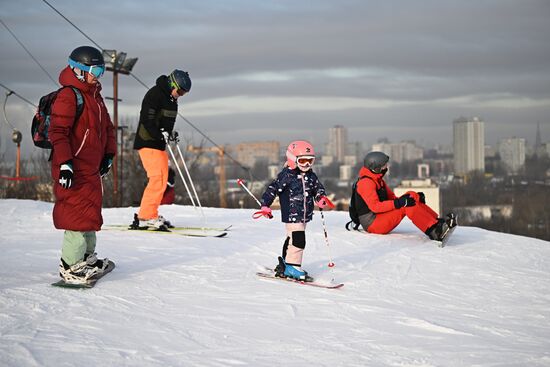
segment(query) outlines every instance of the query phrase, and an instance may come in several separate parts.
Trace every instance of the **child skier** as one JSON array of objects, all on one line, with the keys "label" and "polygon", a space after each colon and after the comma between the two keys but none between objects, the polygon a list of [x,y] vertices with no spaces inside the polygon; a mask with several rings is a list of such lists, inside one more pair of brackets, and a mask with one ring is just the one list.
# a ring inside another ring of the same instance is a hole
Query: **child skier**
[{"label": "child skier", "polygon": [[334,208],[333,204],[326,196],[325,189],[312,169],[315,158],[315,153],[312,145],[306,141],[293,141],[288,147],[286,154],[287,159],[284,167],[277,177],[267,188],[261,199],[261,210],[254,214],[254,218],[262,217],[273,218],[270,207],[276,196],[279,196],[282,220],[285,224],[286,230],[286,237],[282,251],[282,257],[278,257],[279,264],[275,267],[276,277],[288,277],[300,280],[310,280],[306,272],[301,268],[303,252],[306,244],[305,231],[306,223],[311,221],[315,203],[322,209],[326,207]]},{"label": "child skier", "polygon": [[443,241],[451,229],[457,225],[456,216],[452,213],[447,214],[445,219],[439,217],[425,202],[424,193],[410,191],[398,198],[382,179],[388,170],[389,157],[382,152],[374,151],[367,154],[364,159],[364,164],[359,173],[359,177],[352,198],[352,203],[358,217],[358,222],[366,232],[380,234],[386,234],[392,231],[406,215],[412,221],[414,225],[427,235],[431,239],[437,241]]}]

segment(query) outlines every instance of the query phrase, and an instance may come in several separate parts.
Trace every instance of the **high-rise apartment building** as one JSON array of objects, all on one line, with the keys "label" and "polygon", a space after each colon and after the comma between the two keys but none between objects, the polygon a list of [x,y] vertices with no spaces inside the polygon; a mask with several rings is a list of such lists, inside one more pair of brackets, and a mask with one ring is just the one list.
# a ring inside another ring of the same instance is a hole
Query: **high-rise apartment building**
[{"label": "high-rise apartment building", "polygon": [[347,152],[347,129],[343,126],[337,125],[329,129],[329,136],[326,155],[335,157],[336,161],[343,162]]},{"label": "high-rise apartment building", "polygon": [[526,147],[524,138],[508,138],[504,139],[501,139],[499,145],[499,152],[501,160],[504,164],[508,172],[514,174],[518,173],[525,163]]},{"label": "high-rise apartment building", "polygon": [[469,118],[461,117],[453,121],[453,137],[454,159],[454,171],[456,175],[465,175],[472,171],[476,171],[485,172],[484,131],[484,122],[477,117]]}]

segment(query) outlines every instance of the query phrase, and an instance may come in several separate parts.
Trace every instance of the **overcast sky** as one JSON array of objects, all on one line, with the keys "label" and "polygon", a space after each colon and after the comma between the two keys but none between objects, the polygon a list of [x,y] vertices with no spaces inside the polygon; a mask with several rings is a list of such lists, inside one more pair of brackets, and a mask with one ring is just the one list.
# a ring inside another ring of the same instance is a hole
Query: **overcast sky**
[{"label": "overcast sky", "polygon": [[[180,112],[219,144],[275,139],[287,144],[292,139],[311,139],[316,146],[326,142],[329,127],[339,124],[348,127],[350,139],[370,144],[383,136],[395,141],[413,139],[425,146],[452,143],[452,120],[460,116],[479,116],[484,120],[487,143],[493,144],[503,137],[525,137],[531,145],[534,141],[537,123],[541,124],[543,142],[550,139],[550,1],[508,0],[359,1],[257,1],[148,1],[112,1],[48,0],[54,6],[104,49],[115,49],[139,58],[133,73],[151,87],[157,77],[178,68],[188,71],[193,81],[192,92],[180,100]],[[93,44],[41,0],[0,0],[0,18],[56,80],[70,53],[75,47]],[[35,103],[56,86],[1,24],[0,27],[0,82]],[[129,76],[120,76],[121,115],[137,116],[145,88]],[[22,127],[26,140],[34,109],[14,96],[10,96],[7,105],[8,119]],[[112,79],[109,73],[102,79],[104,96],[112,96]],[[178,117],[177,130],[191,134],[192,128]],[[4,138],[10,131],[2,120],[0,132]]]}]

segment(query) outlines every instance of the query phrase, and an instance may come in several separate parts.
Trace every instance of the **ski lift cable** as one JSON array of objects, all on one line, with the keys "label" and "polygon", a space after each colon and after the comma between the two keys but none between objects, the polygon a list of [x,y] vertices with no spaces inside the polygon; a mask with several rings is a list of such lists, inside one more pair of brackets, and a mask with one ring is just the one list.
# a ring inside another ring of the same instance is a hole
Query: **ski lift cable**
[{"label": "ski lift cable", "polygon": [[[96,46],[102,50],[104,49],[83,31],[79,28],[52,5],[46,0],[41,0],[45,3],[65,20],[70,24],[89,40]],[[216,147],[219,149],[222,149],[218,144],[213,141],[210,137],[203,132],[180,113],[178,111],[178,115],[190,126]],[[250,168],[243,165],[224,150],[224,155],[239,166],[242,169],[247,172],[252,181],[253,177]],[[140,84],[147,89],[149,89],[149,87],[133,73],[130,71],[130,75]]]},{"label": "ski lift cable", "polygon": [[60,86],[59,85],[53,77],[33,55],[27,48],[17,37],[13,32],[5,23],[1,18],[0,22],[7,30],[19,44],[44,72],[49,78],[56,86]]}]

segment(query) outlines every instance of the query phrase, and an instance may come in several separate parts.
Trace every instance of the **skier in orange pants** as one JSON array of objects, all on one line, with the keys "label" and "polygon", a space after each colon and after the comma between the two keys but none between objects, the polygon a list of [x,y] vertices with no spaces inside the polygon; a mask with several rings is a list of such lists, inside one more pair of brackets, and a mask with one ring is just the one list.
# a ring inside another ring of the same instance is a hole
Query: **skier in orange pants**
[{"label": "skier in orange pants", "polygon": [[191,81],[188,73],[184,71],[175,69],[169,76],[163,75],[157,78],[156,85],[149,89],[143,99],[140,113],[140,117],[133,148],[137,150],[149,180],[142,197],[139,213],[135,214],[131,228],[138,229],[148,229],[167,230],[172,224],[158,213],[158,207],[160,206],[167,183],[169,170],[168,165],[168,156],[165,150],[169,141],[178,141],[177,132],[173,131],[177,115],[178,104],[177,100],[191,90]]}]

